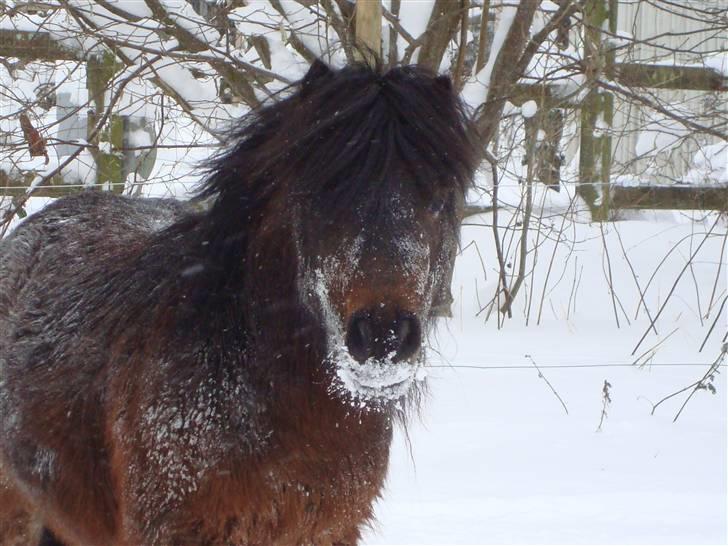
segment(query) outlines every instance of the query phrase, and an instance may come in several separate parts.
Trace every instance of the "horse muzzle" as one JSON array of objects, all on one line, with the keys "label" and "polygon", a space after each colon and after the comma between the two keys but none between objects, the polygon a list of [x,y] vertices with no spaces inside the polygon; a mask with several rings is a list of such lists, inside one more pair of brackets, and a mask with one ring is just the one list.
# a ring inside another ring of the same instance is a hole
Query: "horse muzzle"
[{"label": "horse muzzle", "polygon": [[345,342],[351,356],[361,364],[371,358],[380,361],[388,360],[394,362],[409,360],[420,351],[422,340],[422,328],[420,320],[412,313],[403,311],[389,312],[383,306],[377,309],[368,309],[360,310],[353,314],[347,323]]}]

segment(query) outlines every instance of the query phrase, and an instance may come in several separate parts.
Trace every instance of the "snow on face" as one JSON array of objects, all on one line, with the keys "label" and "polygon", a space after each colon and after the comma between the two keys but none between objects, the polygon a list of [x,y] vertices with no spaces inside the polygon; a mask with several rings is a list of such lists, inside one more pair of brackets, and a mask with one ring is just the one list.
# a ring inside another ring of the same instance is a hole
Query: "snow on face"
[{"label": "snow on face", "polygon": [[[344,395],[352,404],[361,408],[374,407],[379,403],[398,400],[407,394],[416,381],[424,379],[425,375],[420,361],[393,361],[394,353],[383,359],[370,358],[361,364],[351,355],[345,343],[346,323],[347,317],[342,317],[332,300],[332,293],[345,294],[350,290],[362,263],[367,240],[364,231],[352,238],[343,238],[336,250],[313,265],[307,265],[299,250],[299,289],[303,302],[323,319],[327,335],[327,360],[333,367],[335,378],[330,390],[332,394]],[[405,232],[389,243],[396,249],[396,258],[389,267],[407,278],[409,286],[413,287],[413,300],[430,303],[432,284],[429,280],[430,249],[423,234]],[[418,314],[422,321],[429,309],[419,309]]]}]

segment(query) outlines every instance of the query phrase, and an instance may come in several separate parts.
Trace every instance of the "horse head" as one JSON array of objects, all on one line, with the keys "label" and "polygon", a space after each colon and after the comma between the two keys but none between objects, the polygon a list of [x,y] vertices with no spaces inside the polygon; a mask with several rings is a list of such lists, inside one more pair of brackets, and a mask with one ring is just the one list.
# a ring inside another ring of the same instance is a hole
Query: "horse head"
[{"label": "horse head", "polygon": [[397,399],[407,392],[416,377],[434,300],[450,272],[457,245],[460,213],[478,158],[473,128],[448,79],[411,65],[382,72],[361,64],[334,70],[316,61],[300,84],[286,97],[255,112],[242,121],[233,146],[215,162],[202,195],[216,196],[205,241],[222,256],[221,270],[230,271],[236,280],[240,261],[247,263],[247,292],[259,300],[251,329],[271,347],[284,345],[281,314],[288,312],[293,297],[313,318],[308,322],[323,326],[325,364],[334,374],[334,391],[353,395],[358,399]]},{"label": "horse head", "polygon": [[305,121],[311,146],[291,179],[296,188],[291,191],[298,259],[299,297],[326,324],[327,360],[335,372],[337,391],[355,395],[355,399],[394,400],[407,393],[416,378],[423,354],[422,347],[432,316],[433,301],[451,266],[457,246],[461,210],[476,156],[471,129],[448,80],[411,67],[392,70],[382,75],[363,68],[345,69],[336,73],[316,64],[302,84],[302,100],[313,115]]}]

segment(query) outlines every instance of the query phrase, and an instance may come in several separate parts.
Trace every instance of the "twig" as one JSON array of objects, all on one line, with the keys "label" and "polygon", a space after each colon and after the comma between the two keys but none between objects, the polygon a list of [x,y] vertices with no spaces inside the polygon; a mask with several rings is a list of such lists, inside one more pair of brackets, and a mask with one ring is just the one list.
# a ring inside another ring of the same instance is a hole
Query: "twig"
[{"label": "twig", "polygon": [[601,432],[603,423],[608,414],[607,413],[607,408],[612,402],[609,390],[612,386],[605,378],[602,391],[602,400],[603,404],[599,424],[595,432]]},{"label": "twig", "polygon": [[719,373],[719,364],[725,354],[724,351],[715,363],[714,363],[690,393],[681,406],[674,418],[672,423],[676,422],[679,417],[690,400],[698,390],[705,389],[709,390],[712,394],[716,394],[716,390],[713,384],[714,374]]},{"label": "twig", "polygon": [[529,325],[531,309],[534,296],[536,273],[536,268],[538,261],[538,251],[540,247],[540,238],[542,234],[542,221],[546,195],[544,194],[541,202],[540,213],[537,223],[538,228],[536,230],[536,237],[533,248],[533,257],[530,275],[529,293],[527,297],[526,326]]},{"label": "twig", "polygon": [[507,301],[505,305],[501,307],[501,312],[508,312],[510,318],[512,302],[524,281],[528,250],[528,233],[531,217],[533,205],[533,182],[536,156],[535,152],[536,146],[536,130],[534,130],[528,139],[527,146],[527,166],[525,206],[523,214],[521,237],[520,242],[519,263],[517,276],[515,281],[510,290],[510,301]]},{"label": "twig", "polygon": [[[399,55],[397,42],[398,32],[395,27],[395,23],[401,28],[398,21],[401,5],[401,0],[392,0],[391,7],[392,13],[390,15],[394,18],[394,22],[390,24],[389,41],[388,66],[390,69],[397,65]],[[388,11],[383,6],[382,10],[383,14]]]},{"label": "twig", "polygon": [[458,50],[453,77],[455,85],[455,89],[458,93],[462,90],[465,80],[464,68],[465,56],[467,45],[468,23],[469,23],[468,12],[470,8],[470,0],[461,0],[462,6],[462,11],[460,27],[460,38],[458,46]]},{"label": "twig", "polygon": [[399,18],[399,10],[397,9],[395,13],[394,3],[393,6],[393,10],[391,13],[383,6],[382,12],[383,18],[387,20],[390,24],[403,39],[409,44],[411,44],[417,41],[401,24]]},{"label": "twig", "polygon": [[[12,218],[20,211],[36,189],[44,185],[63,170],[68,165],[77,158],[84,147],[79,147],[49,173],[44,176],[37,184],[32,184],[24,195],[18,198],[17,202],[5,212],[0,223],[0,239],[4,236],[8,229]],[[104,112],[88,135],[86,140],[91,141],[101,132],[112,113],[113,108],[122,95],[124,89],[130,82],[159,59],[155,58],[148,62],[139,66],[125,78],[120,82],[116,92],[111,95],[109,103]]]},{"label": "twig", "polygon": [[[643,303],[649,320],[652,321],[652,317],[645,301],[645,294],[642,290],[638,278],[631,261],[628,256],[619,231],[615,225],[614,229],[624,257],[627,263],[640,296],[640,301],[638,304],[638,313],[639,311],[639,306]],[[659,335],[653,321],[652,326],[655,335]]]},{"label": "twig", "polygon": [[[537,325],[540,324],[542,313],[544,300],[546,296],[547,285],[551,274],[555,259],[565,228],[566,219],[573,209],[577,198],[575,193],[574,197],[570,200],[568,208],[562,216],[561,223],[554,246],[554,249],[551,255],[549,263],[544,281],[541,298],[539,303],[539,307],[537,319]],[[568,314],[568,307],[567,309],[567,316]]]},{"label": "twig", "polygon": [[565,411],[567,415],[569,414],[568,409],[565,403],[558,393],[551,384],[548,380],[543,374],[541,370],[537,365],[531,355],[527,354],[526,353],[525,357],[529,359],[538,372],[539,377],[543,379],[557,398],[561,404]]},{"label": "twig", "polygon": [[728,240],[728,231],[727,229],[724,235],[719,258],[718,263],[718,268],[715,279],[713,285],[709,302],[707,307],[706,314],[706,319],[707,319],[713,306],[715,296],[719,280],[721,276],[721,272],[723,263],[723,258],[726,246],[726,240]]},{"label": "twig", "polygon": [[651,358],[655,356],[657,348],[664,343],[675,333],[679,330],[679,327],[675,328],[656,344],[644,352],[633,361],[633,365],[644,366],[645,362],[639,363],[644,357]]},{"label": "twig", "polygon": [[[492,227],[497,258],[499,266],[499,283],[502,288],[506,300],[505,304],[509,318],[513,317],[510,304],[511,298],[508,288],[505,269],[506,269],[498,228],[498,187],[499,181],[497,169],[497,162],[494,156],[490,152],[486,150],[485,157],[491,167],[493,182],[493,220]],[[500,289],[497,289],[497,293],[500,293]]]},{"label": "twig", "polygon": [[489,54],[488,39],[489,41],[488,24],[490,5],[490,0],[483,0],[481,15],[481,24],[479,32],[478,49],[475,70],[476,74],[482,70],[486,63],[486,54]]},{"label": "twig", "polygon": [[655,317],[651,322],[650,327],[646,330],[633,350],[631,354],[634,355],[637,350],[644,340],[651,329],[666,307],[680,280],[688,267],[709,237],[717,225],[721,217],[717,216],[715,221],[708,232],[693,253],[692,253],[687,262],[681,270],[674,282],[666,298]]},{"label": "twig", "polygon": [[[691,260],[689,267],[690,272],[693,283],[695,289],[697,310],[697,314],[700,322],[700,326],[703,327],[704,325],[701,306],[700,298],[700,294],[698,282],[696,278],[694,268]],[[693,241],[694,243],[694,238],[691,236],[689,248],[692,252]],[[694,231],[694,224],[691,224],[692,231]]]},{"label": "twig", "polygon": [[[610,259],[604,231],[603,222],[599,222],[600,232],[604,250],[603,258],[606,255],[607,268],[608,274],[607,279],[609,290],[612,302],[613,310],[617,328],[619,329],[620,327],[615,297],[612,274],[611,263]],[[603,262],[602,264],[602,270],[603,268]]]},{"label": "twig", "polygon": [[605,90],[613,92],[639,103],[652,109],[668,118],[681,124],[694,132],[701,133],[713,136],[723,141],[728,141],[728,134],[712,127],[705,126],[695,122],[688,118],[678,114],[668,108],[661,105],[620,85],[611,83],[601,79],[597,79],[596,84]]},{"label": "twig", "polygon": [[723,299],[723,300],[718,311],[714,320],[708,332],[699,349],[699,352],[702,352],[703,349],[722,313],[723,309],[725,305],[728,300],[728,296]]},{"label": "twig", "polygon": [[665,397],[653,405],[651,415],[654,415],[655,411],[660,404],[688,390],[693,389],[681,406],[674,418],[672,422],[676,422],[689,401],[698,390],[708,390],[715,395],[716,390],[713,384],[714,375],[719,373],[728,348],[725,344],[716,360],[710,366],[705,374],[697,381]]},{"label": "twig", "polygon": [[[571,289],[567,306],[567,313],[566,317],[567,321],[569,320],[572,300],[574,299],[577,282],[578,255],[575,260],[574,275]],[[540,320],[540,314],[539,315],[539,322]],[[541,310],[539,309],[539,314]],[[583,265],[582,270],[583,272]],[[542,300],[543,303],[543,297]]]},{"label": "twig", "polygon": [[[644,288],[644,294],[647,294],[652,283],[657,276],[658,273],[662,267],[667,261],[670,256],[677,250],[682,242],[696,236],[693,234],[689,234],[676,241],[673,245],[662,257],[650,276]],[[641,302],[639,302],[635,313],[634,320],[637,320],[641,304]]]}]

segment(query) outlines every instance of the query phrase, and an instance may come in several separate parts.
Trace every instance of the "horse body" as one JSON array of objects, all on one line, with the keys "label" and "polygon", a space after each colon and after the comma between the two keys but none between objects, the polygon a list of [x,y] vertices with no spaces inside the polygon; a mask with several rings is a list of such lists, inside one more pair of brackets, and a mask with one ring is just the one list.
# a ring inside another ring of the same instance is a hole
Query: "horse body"
[{"label": "horse body", "polygon": [[[144,285],[148,277],[128,268],[114,268],[135,259],[143,263],[154,234],[182,216],[183,207],[173,202],[130,200],[106,194],[89,193],[59,202],[32,219],[3,244],[1,272],[3,354],[2,441],[8,468],[30,497],[37,500],[46,523],[68,544],[328,544],[341,537],[355,542],[357,526],[370,515],[369,507],[384,479],[391,426],[381,414],[354,417],[345,407],[307,385],[299,389],[275,389],[257,384],[246,365],[245,338],[209,331],[204,347],[186,332],[140,358],[130,357],[140,347],[155,346],[159,327],[141,317],[127,316],[108,306],[124,302],[124,290],[141,291],[153,307],[154,287]],[[165,250],[159,269],[173,267],[183,245]],[[276,408],[306,408],[293,416]],[[119,364],[110,375],[109,360]],[[348,529],[331,522],[347,521]],[[114,238],[99,235],[110,232],[119,233]],[[119,324],[105,321],[115,315]],[[370,448],[361,453],[362,441]],[[104,255],[103,263],[91,258]]]},{"label": "horse body", "polygon": [[[361,67],[334,72],[315,64],[296,95],[260,112],[238,135],[238,144],[215,162],[204,193],[215,201],[207,212],[166,200],[136,200],[91,192],[56,202],[28,220],[0,244],[0,461],[13,493],[27,503],[32,521],[39,521],[66,545],[355,545],[384,484],[393,424],[407,398],[415,395],[421,338],[443,271],[451,264],[456,238],[456,211],[475,163],[463,119],[449,86],[416,70],[393,71],[383,76]],[[410,100],[431,118],[414,122],[396,109]],[[433,140],[446,137],[453,142],[435,155]]]}]

